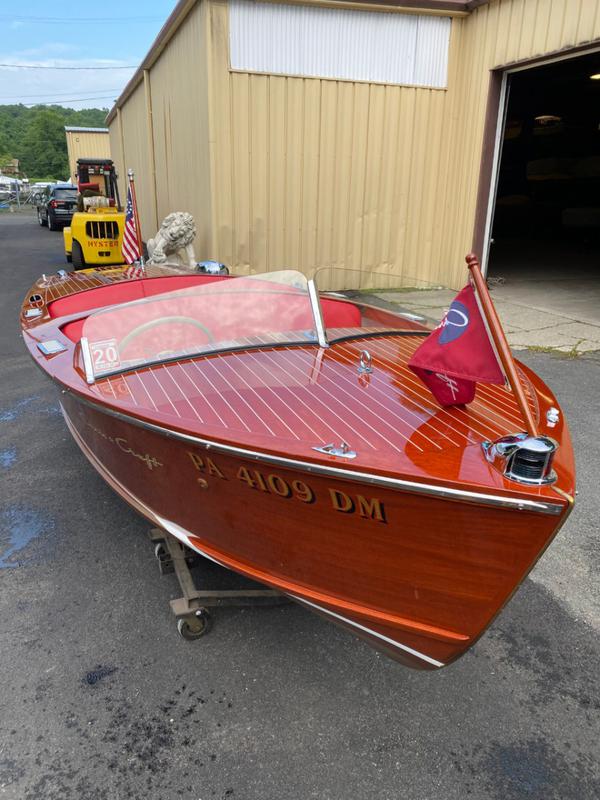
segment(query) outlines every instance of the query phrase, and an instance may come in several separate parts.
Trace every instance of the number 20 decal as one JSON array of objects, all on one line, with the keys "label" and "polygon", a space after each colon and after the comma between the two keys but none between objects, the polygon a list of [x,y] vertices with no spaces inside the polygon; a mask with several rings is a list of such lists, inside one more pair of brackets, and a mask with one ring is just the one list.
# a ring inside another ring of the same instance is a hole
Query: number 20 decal
[{"label": "number 20 decal", "polygon": [[95,371],[110,369],[120,366],[120,362],[116,339],[112,339],[90,343],[90,347]]}]

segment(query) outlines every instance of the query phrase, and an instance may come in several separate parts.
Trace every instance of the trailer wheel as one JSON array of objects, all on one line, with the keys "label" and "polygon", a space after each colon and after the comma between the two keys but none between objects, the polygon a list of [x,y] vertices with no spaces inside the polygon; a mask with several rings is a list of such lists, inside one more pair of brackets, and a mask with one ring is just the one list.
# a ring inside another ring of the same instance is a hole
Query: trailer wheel
[{"label": "trailer wheel", "polygon": [[177,628],[180,635],[185,639],[189,641],[195,640],[206,634],[210,630],[211,624],[211,618],[206,608],[199,608],[193,614],[186,617],[180,617],[177,621]]},{"label": "trailer wheel", "polygon": [[75,270],[85,269],[86,265],[81,246],[76,240],[73,240],[72,245],[71,261]]},{"label": "trailer wheel", "polygon": [[45,220],[43,219],[40,208],[39,210],[38,208],[37,214],[38,218],[38,222],[40,226],[44,226],[47,224]]}]

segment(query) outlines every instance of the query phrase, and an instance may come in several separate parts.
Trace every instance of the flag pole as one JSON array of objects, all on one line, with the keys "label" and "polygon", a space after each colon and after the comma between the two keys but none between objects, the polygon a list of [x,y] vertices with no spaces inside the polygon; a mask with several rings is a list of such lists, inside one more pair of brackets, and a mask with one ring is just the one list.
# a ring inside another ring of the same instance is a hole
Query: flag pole
[{"label": "flag pole", "polygon": [[515,363],[502,326],[490,296],[485,279],[482,274],[477,256],[473,253],[469,253],[465,258],[486,319],[488,327],[506,376],[516,399],[527,427],[527,432],[532,436],[537,436],[538,430],[518,375]]},{"label": "flag pole", "polygon": [[144,267],[143,245],[142,244],[141,229],[138,211],[134,178],[134,171],[129,167],[128,172],[129,185],[131,192],[133,210],[136,230],[137,240],[141,266]]}]

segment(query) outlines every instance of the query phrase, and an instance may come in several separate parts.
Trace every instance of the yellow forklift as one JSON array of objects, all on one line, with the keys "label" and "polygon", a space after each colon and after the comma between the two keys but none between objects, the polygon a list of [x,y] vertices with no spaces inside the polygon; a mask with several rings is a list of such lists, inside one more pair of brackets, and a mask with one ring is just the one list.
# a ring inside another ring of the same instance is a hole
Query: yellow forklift
[{"label": "yellow forklift", "polygon": [[65,253],[67,262],[72,263],[74,269],[79,270],[98,265],[112,265],[123,264],[122,246],[125,217],[120,201],[115,168],[111,159],[79,158],[77,162],[77,183],[78,187],[77,210],[73,215],[70,226],[63,229]]}]

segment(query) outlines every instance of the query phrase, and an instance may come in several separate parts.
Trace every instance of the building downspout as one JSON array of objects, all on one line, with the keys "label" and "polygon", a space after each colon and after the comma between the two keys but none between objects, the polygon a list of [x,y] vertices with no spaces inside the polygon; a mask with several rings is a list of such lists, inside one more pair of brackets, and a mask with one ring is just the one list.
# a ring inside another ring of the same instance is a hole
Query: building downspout
[{"label": "building downspout", "polygon": [[159,229],[157,192],[156,179],[156,169],[153,127],[152,100],[150,76],[148,69],[144,69],[143,74],[145,97],[147,130],[148,134],[148,149],[150,160],[151,184],[152,190],[154,217],[154,225],[153,232]]}]

